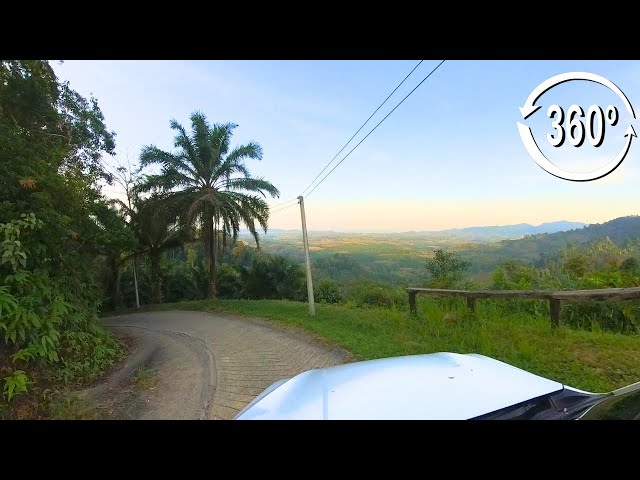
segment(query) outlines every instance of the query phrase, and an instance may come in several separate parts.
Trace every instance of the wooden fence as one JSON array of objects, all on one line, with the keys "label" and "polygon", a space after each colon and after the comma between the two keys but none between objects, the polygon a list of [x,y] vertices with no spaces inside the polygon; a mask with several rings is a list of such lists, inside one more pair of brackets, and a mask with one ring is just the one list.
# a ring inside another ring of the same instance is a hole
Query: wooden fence
[{"label": "wooden fence", "polygon": [[470,310],[475,314],[476,300],[480,298],[490,298],[494,299],[517,298],[546,300],[550,302],[551,323],[552,327],[558,327],[560,323],[561,301],[568,301],[615,300],[613,301],[640,299],[640,287],[626,288],[617,288],[586,290],[560,291],[525,290],[482,290],[478,291],[420,288],[406,288],[409,296],[409,305],[411,314],[416,314],[416,298],[417,294],[441,297],[464,297]]}]

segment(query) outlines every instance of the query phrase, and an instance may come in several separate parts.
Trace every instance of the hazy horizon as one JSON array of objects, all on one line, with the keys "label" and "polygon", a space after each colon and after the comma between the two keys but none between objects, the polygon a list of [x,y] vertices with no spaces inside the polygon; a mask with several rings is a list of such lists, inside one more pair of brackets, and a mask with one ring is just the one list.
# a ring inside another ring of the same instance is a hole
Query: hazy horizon
[{"label": "hazy horizon", "polygon": [[[549,175],[532,160],[519,138],[516,122],[522,120],[519,110],[534,87],[553,75],[571,71],[592,72],[606,77],[621,88],[634,106],[640,98],[640,61],[470,61],[448,60],[333,172],[305,202],[309,231],[392,232],[433,231],[482,225],[539,224],[558,218],[575,218],[590,224],[635,214],[640,196],[640,147],[634,144],[623,163],[611,174],[594,182],[569,182]],[[173,117],[189,129],[189,115],[197,110],[206,114],[210,122],[237,122],[233,145],[255,140],[263,146],[264,160],[247,162],[251,173],[268,179],[281,190],[281,199],[268,199],[274,208],[268,225],[272,229],[300,229],[300,215],[297,205],[282,210],[276,206],[298,196],[418,61],[65,61],[62,65],[52,62],[55,72],[83,95],[94,93],[104,114],[107,127],[115,131],[118,157],[136,159],[142,146],[150,144],[172,151],[174,132],[168,126]],[[533,115],[531,127],[551,132],[551,121],[545,114],[550,101],[565,106],[575,103],[586,109],[594,103],[604,106],[617,101],[614,94],[602,86],[588,82],[572,82],[553,88],[541,98],[543,114]],[[608,128],[604,148],[563,146],[565,168],[595,165],[625,142],[622,134],[630,121],[622,110],[619,125]],[[347,152],[416,85],[440,60],[425,60],[343,153]],[[106,195],[117,196],[116,187],[105,187]]]},{"label": "hazy horizon", "polygon": [[[546,224],[565,223],[577,223],[587,225],[590,223],[570,220],[553,220],[540,223],[541,224],[531,224],[526,222],[522,222],[513,224],[493,225],[479,225],[475,224],[469,226],[448,228],[436,230],[427,229],[415,230],[369,230],[365,231],[359,230],[331,230],[307,229],[311,233],[327,232],[336,233],[413,233],[435,233],[453,230],[463,230],[477,228],[486,228],[497,227],[495,228],[508,227],[522,225],[528,225],[535,228]],[[301,228],[294,228],[288,229],[282,228],[270,227],[267,233],[270,231],[301,231]],[[245,229],[241,229],[242,234],[249,231]]]}]

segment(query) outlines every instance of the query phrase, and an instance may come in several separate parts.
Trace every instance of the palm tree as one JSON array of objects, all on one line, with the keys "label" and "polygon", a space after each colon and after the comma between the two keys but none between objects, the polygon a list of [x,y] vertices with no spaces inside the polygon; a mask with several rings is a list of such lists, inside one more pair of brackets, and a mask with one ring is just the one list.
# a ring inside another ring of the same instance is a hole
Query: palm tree
[{"label": "palm tree", "polygon": [[146,176],[145,189],[168,192],[186,205],[186,220],[189,225],[198,224],[202,230],[206,268],[208,269],[208,297],[216,297],[216,257],[218,239],[220,235],[224,248],[229,237],[236,241],[241,224],[245,225],[259,246],[259,237],[256,226],[256,221],[266,234],[269,209],[265,199],[267,194],[278,198],[279,190],[267,180],[251,176],[245,164],[248,159],[262,160],[262,148],[256,141],[230,148],[233,131],[238,125],[230,123],[209,125],[203,113],[195,112],[190,117],[192,127],[190,135],[176,120],[171,120],[170,127],[177,132],[174,141],[175,153],[165,152],[154,146],[144,146],[140,158],[142,167],[154,164],[161,166],[161,173]]},{"label": "palm tree", "polygon": [[150,262],[152,281],[152,299],[154,303],[162,303],[162,281],[161,258],[163,252],[183,245],[192,239],[189,229],[184,224],[181,214],[183,206],[176,202],[174,198],[165,196],[154,195],[146,199],[137,201],[133,215],[132,222],[138,241],[137,253],[148,254]]}]

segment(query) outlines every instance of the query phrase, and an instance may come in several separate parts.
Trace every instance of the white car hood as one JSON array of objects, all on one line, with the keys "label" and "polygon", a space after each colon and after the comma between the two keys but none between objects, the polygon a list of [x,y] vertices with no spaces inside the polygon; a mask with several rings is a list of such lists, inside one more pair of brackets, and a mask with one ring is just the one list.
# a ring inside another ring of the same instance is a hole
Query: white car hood
[{"label": "white car hood", "polygon": [[485,356],[473,354],[435,353],[366,361],[307,371],[294,377],[271,390],[267,390],[238,415],[236,419],[469,419],[540,396],[561,390],[563,385]]}]

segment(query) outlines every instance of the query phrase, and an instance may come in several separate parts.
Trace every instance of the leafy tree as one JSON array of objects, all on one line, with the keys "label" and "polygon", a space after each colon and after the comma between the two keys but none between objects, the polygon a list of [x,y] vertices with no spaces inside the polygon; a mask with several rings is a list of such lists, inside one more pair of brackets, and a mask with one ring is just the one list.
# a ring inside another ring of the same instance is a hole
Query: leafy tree
[{"label": "leafy tree", "polygon": [[632,275],[640,275],[640,262],[634,257],[629,257],[622,262],[620,266],[620,270],[624,273]]},{"label": "leafy tree", "polygon": [[426,268],[429,275],[426,285],[431,288],[453,289],[462,278],[465,271],[472,265],[469,261],[461,259],[459,255],[454,252],[447,252],[441,249],[434,250],[434,257],[427,260]]},{"label": "leafy tree", "polygon": [[259,237],[255,222],[266,232],[269,210],[265,199],[267,194],[277,198],[279,192],[271,183],[262,178],[252,177],[246,165],[248,159],[262,160],[262,148],[257,142],[251,142],[231,149],[232,132],[238,125],[230,123],[210,125],[203,114],[195,112],[190,117],[192,129],[190,134],[174,119],[170,124],[172,129],[178,131],[173,144],[177,149],[176,153],[165,152],[154,146],[144,146],[140,159],[142,167],[155,164],[161,165],[161,173],[146,176],[145,189],[168,192],[181,199],[182,204],[186,206],[187,222],[191,224],[198,223],[202,229],[206,265],[208,269],[208,297],[216,297],[216,261],[218,236],[217,231],[221,230],[222,248],[226,244],[228,237],[237,238],[241,223],[246,225],[259,246]]},{"label": "leafy tree", "polygon": [[105,263],[106,289],[107,307],[113,309],[119,306],[121,295],[120,281],[121,277],[121,268],[123,264],[130,256],[130,252],[134,250],[137,244],[134,232],[124,218],[121,211],[112,208],[111,202],[101,200],[91,204],[91,216],[99,228],[92,237],[86,239],[95,246],[95,253],[103,256]]},{"label": "leafy tree", "polygon": [[[133,169],[129,156],[127,154],[127,164],[120,162],[113,177],[114,180],[126,197],[126,203],[120,200],[114,200],[113,202],[119,209],[125,222],[131,227],[134,214],[135,214],[135,203],[139,200],[138,185],[140,180],[137,173]],[[135,299],[135,307],[140,309],[140,304],[137,269],[138,271],[138,252],[134,251],[132,257],[132,269]]]},{"label": "leafy tree", "polygon": [[161,267],[161,257],[163,252],[180,247],[192,237],[182,218],[183,206],[176,197],[155,195],[147,199],[141,200],[137,203],[133,221],[134,228],[139,242],[139,252],[148,255],[151,269],[152,289],[152,298],[154,303],[162,303],[162,285],[163,273]]},{"label": "leafy tree", "polygon": [[582,277],[586,274],[589,269],[589,259],[584,253],[576,252],[567,257],[564,264],[564,271],[572,274],[578,277]]},{"label": "leafy tree", "polygon": [[230,299],[241,298],[243,290],[241,275],[237,268],[230,264],[222,264],[218,273],[218,292],[221,297]]},{"label": "leafy tree", "polygon": [[[165,254],[162,263],[163,267],[162,300],[166,302],[173,302],[187,300],[194,300],[204,298],[206,291],[206,276],[201,264],[191,265],[185,261],[179,258],[170,258],[170,255]],[[219,271],[219,279],[223,276]]]},{"label": "leafy tree", "polygon": [[536,270],[530,267],[525,266],[515,261],[508,261],[495,270],[493,276],[493,288],[500,290],[524,290],[537,288],[537,279]]},{"label": "leafy tree", "polygon": [[[115,135],[107,129],[95,98],[86,99],[70,88],[69,84],[59,82],[48,62],[39,60],[1,60],[0,65],[0,256],[0,330],[14,362],[34,361],[57,364],[63,369],[74,363],[84,373],[96,365],[94,353],[85,349],[69,348],[74,337],[115,347],[103,357],[107,363],[115,358],[118,347],[95,321],[102,298],[96,274],[102,257],[118,245],[128,241],[126,230],[111,228],[117,225],[117,215],[110,210],[100,192],[98,179],[111,180],[102,167],[101,155],[113,153]],[[5,378],[5,390],[14,394],[30,383],[17,372],[29,369],[23,366]]]}]

